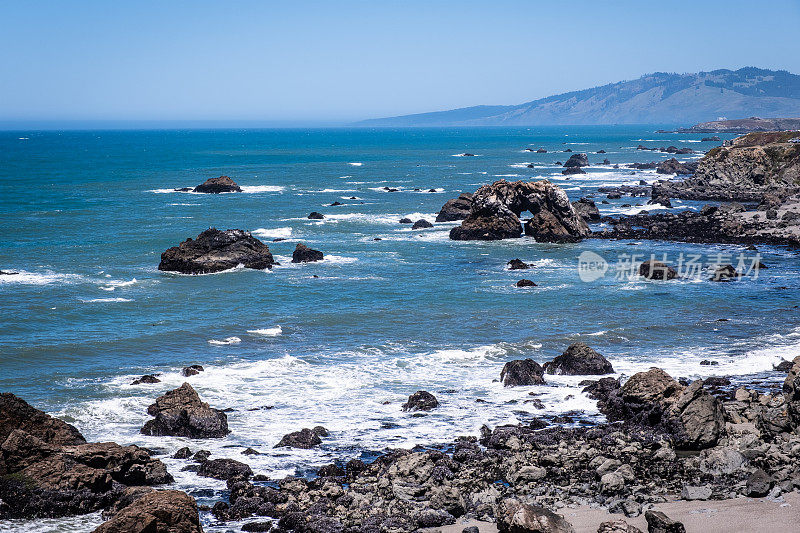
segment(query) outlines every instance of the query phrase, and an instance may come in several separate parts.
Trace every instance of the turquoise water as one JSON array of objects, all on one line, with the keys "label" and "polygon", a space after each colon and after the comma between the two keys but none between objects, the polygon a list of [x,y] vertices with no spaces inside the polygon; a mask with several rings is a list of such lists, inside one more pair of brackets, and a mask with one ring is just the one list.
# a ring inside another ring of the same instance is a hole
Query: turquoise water
[{"label": "turquoise water", "polygon": [[[459,434],[476,434],[479,427],[578,410],[584,422],[598,418],[594,404],[580,393],[579,378],[551,377],[545,386],[506,390],[496,382],[504,361],[529,356],[543,364],[579,339],[598,349],[625,375],[657,364],[676,376],[734,375],[778,379],[770,371],[774,362],[800,354],[798,253],[778,247],[758,247],[768,268],[756,278],[722,285],[694,278],[662,284],[607,276],[589,284],[578,277],[578,254],[591,249],[613,263],[621,255],[659,256],[741,254],[743,247],[671,243],[586,240],[577,244],[544,244],[527,238],[491,243],[449,241],[450,222],[417,232],[397,222],[402,217],[433,219],[445,200],[498,179],[552,178],[574,199],[594,193],[598,186],[653,181],[657,174],[592,165],[586,174],[565,179],[554,162],[568,158],[565,148],[587,152],[593,165],[606,158],[617,164],[665,159],[672,156],[634,150],[638,144],[709,149],[717,143],[697,143],[702,135],[652,133],[656,127],[507,128],[503,129],[0,132],[0,269],[20,272],[0,279],[0,387],[74,423],[89,439],[136,443],[170,454],[188,440],[140,436],[146,406],[158,395],[188,380],[212,406],[231,408],[229,438],[188,444],[250,463],[255,471],[275,477],[387,447],[444,442]],[[157,271],[160,252],[209,227],[247,229],[267,243],[282,265],[270,271],[236,270],[214,275],[182,276]],[[323,424],[332,435],[318,450],[276,453],[271,447],[288,431]],[[246,190],[240,194],[211,195],[171,192],[223,174],[231,176]],[[211,499],[225,484],[179,471],[182,462],[167,460],[180,488]],[[403,399],[420,388],[437,394],[443,406],[426,417],[413,417],[399,411]],[[298,240],[326,253],[325,262],[295,266],[288,261]],[[600,206],[602,214],[635,213],[644,199],[625,197]],[[129,386],[134,376],[160,372],[162,384]],[[505,270],[507,260],[518,257],[537,266],[525,272]],[[180,377],[180,367],[201,363],[207,371],[190,378]],[[513,284],[522,277],[533,279],[539,287],[518,290]],[[526,403],[529,391],[541,395],[544,411]],[[245,445],[265,452],[259,456],[240,456]],[[307,220],[310,211],[325,213],[323,221]],[[700,366],[702,359],[717,359],[719,367]],[[523,152],[525,147],[548,149],[546,154]],[[676,208],[697,208],[696,204],[674,202]]]}]

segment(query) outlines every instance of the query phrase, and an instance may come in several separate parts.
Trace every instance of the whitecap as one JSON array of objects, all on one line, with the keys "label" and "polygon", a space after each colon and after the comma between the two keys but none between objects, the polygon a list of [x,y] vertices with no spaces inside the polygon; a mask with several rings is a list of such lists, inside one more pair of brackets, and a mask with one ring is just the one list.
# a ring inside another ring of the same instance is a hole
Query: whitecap
[{"label": "whitecap", "polygon": [[277,192],[281,192],[285,190],[285,186],[269,185],[255,185],[251,186],[245,185],[241,185],[242,193],[258,193]]},{"label": "whitecap", "polygon": [[44,285],[56,283],[73,283],[85,279],[81,276],[76,274],[65,274],[49,271],[41,273],[18,270],[8,269],[4,272],[9,272],[9,274],[0,274],[0,285],[9,285],[13,284],[30,285]]},{"label": "whitecap", "polygon": [[291,237],[293,229],[292,227],[281,227],[279,228],[273,228],[269,229],[265,228],[259,228],[251,232],[251,234],[261,238],[274,239],[278,238],[283,239],[287,239]]},{"label": "whitecap", "polygon": [[214,345],[228,345],[237,344],[241,343],[241,339],[235,336],[231,336],[221,340],[214,339],[208,340],[208,343]]},{"label": "whitecap", "polygon": [[129,302],[133,301],[131,299],[116,297],[118,298],[103,298],[85,299],[81,299],[82,302],[87,303],[108,303]]},{"label": "whitecap", "polygon": [[363,166],[363,163],[359,162],[352,162],[348,163],[350,166],[354,166],[358,167]]},{"label": "whitecap", "polygon": [[273,337],[278,336],[282,334],[282,328],[279,324],[277,326],[269,328],[255,329],[251,330],[247,330],[247,333],[254,335],[267,336]]}]

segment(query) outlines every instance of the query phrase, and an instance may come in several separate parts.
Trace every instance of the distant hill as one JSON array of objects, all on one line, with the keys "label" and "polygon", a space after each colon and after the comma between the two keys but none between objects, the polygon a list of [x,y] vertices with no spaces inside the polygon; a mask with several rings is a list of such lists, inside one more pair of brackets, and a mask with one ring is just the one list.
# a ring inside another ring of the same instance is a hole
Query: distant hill
[{"label": "distant hill", "polygon": [[477,106],[451,110],[361,121],[357,125],[387,127],[432,126],[508,126],[622,124],[689,124],[717,120],[723,118],[800,116],[800,76],[784,71],[776,71],[747,67],[735,71],[721,70],[691,74],[658,73],[648,74],[636,80],[619,82],[589,89],[561,94],[517,105],[501,106]]}]

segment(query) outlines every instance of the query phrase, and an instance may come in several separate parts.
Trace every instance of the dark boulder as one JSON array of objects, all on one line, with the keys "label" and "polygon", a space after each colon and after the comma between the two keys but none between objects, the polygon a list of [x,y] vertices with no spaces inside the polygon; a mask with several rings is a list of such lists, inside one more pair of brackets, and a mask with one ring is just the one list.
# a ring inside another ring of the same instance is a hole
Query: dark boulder
[{"label": "dark boulder", "polygon": [[564,353],[556,358],[552,361],[545,363],[544,368],[545,373],[551,374],[568,375],[599,375],[610,374],[614,372],[612,365],[607,359],[584,343],[579,342],[570,345]]},{"label": "dark boulder", "polygon": [[194,188],[194,192],[201,193],[220,194],[218,193],[241,192],[242,190],[229,176],[219,176],[221,177],[211,178],[207,180],[202,184]]},{"label": "dark boulder", "polygon": [[112,518],[95,529],[93,533],[202,533],[203,529],[200,522],[198,508],[194,498],[181,491],[170,490],[151,492],[140,497],[116,513]]},{"label": "dark boulder", "polygon": [[543,368],[536,362],[531,359],[523,359],[521,360],[513,360],[506,363],[501,372],[500,379],[504,386],[524,386],[544,384],[543,376],[544,372]]},{"label": "dark boulder", "polygon": [[144,375],[139,378],[135,379],[131,383],[131,385],[152,384],[159,383],[161,380],[154,375]]},{"label": "dark boulder", "polygon": [[415,222],[412,227],[412,230],[431,228],[433,227],[433,224],[432,224],[428,221],[424,219],[420,219]]},{"label": "dark boulder", "polygon": [[309,449],[323,443],[320,437],[330,435],[324,427],[318,426],[312,429],[305,428],[299,431],[290,433],[284,436],[275,447],[288,447],[304,449]]},{"label": "dark boulder", "polygon": [[536,153],[547,153],[547,150],[542,148],[540,148],[536,150]]},{"label": "dark boulder", "polygon": [[578,166],[571,166],[573,167],[568,167],[561,171],[562,175],[563,175],[586,174],[587,173]]},{"label": "dark boulder", "polygon": [[221,231],[214,228],[210,228],[202,233],[194,240],[190,238],[183,242],[179,246],[170,248],[161,254],[161,261],[157,269],[164,271],[178,272],[186,274],[200,274],[218,272],[226,270],[242,265],[247,268],[261,269],[271,268],[275,263],[267,245],[252,236],[247,232],[238,229]]},{"label": "dark boulder", "polygon": [[719,266],[715,269],[710,280],[718,282],[724,282],[738,279],[743,275],[737,271],[733,265],[728,264]]},{"label": "dark boulder", "polygon": [[250,467],[246,464],[232,459],[223,458],[219,459],[208,460],[200,464],[197,474],[202,477],[208,477],[223,480],[227,480],[235,477],[250,478],[253,473]]},{"label": "dark boulder", "polygon": [[192,457],[192,453],[189,447],[183,447],[178,450],[175,453],[172,457],[175,459],[188,459]]},{"label": "dark boulder", "polygon": [[601,217],[599,210],[594,201],[588,198],[580,198],[578,201],[572,202],[572,206],[577,214],[586,220],[595,221],[599,221]]},{"label": "dark boulder", "polygon": [[745,489],[746,496],[753,497],[763,497],[767,495],[772,488],[775,480],[762,469],[756,469],[747,479]]},{"label": "dark boulder", "polygon": [[676,270],[667,264],[651,259],[640,264],[638,271],[640,276],[653,280],[670,280],[676,278],[678,274]]},{"label": "dark boulder", "polygon": [[686,533],[686,530],[683,524],[667,517],[663,512],[649,510],[645,512],[645,516],[648,526],[648,533]]},{"label": "dark boulder", "polygon": [[508,261],[507,265],[509,270],[529,269],[530,265],[517,258]]},{"label": "dark boulder", "polygon": [[426,391],[418,391],[410,395],[407,402],[402,405],[402,411],[429,411],[439,406],[439,402],[434,395]]},{"label": "dark boulder", "polygon": [[571,155],[569,159],[564,163],[563,167],[578,167],[589,166],[588,156],[584,153],[576,153]]},{"label": "dark boulder", "polygon": [[204,371],[204,367],[200,365],[194,364],[196,365],[190,365],[183,368],[181,373],[184,377],[188,377],[196,375]]},{"label": "dark boulder", "polygon": [[149,406],[146,412],[155,418],[145,423],[141,431],[142,434],[154,436],[179,436],[191,438],[218,438],[223,437],[229,433],[226,414],[219,410],[210,408],[208,404],[201,401],[198,394],[187,382],[180,387],[168,392],[157,399],[155,403]]},{"label": "dark boulder", "polygon": [[311,220],[321,220],[325,218],[324,215],[318,212],[314,211],[309,214],[307,218]]},{"label": "dark boulder", "polygon": [[457,198],[448,200],[443,206],[437,216],[435,222],[448,222],[452,221],[463,220],[469,216],[472,205],[472,199],[473,195],[470,193],[462,193]]},{"label": "dark boulder", "polygon": [[74,445],[83,444],[87,441],[76,428],[33,407],[23,400],[10,393],[0,393],[0,443],[1,445],[14,430],[20,430],[48,444],[57,446],[62,445]]},{"label": "dark boulder", "polygon": [[413,222],[410,218],[404,217],[405,218],[401,218],[399,221],[400,224],[412,224]]},{"label": "dark boulder", "polygon": [[312,249],[301,243],[298,242],[292,256],[292,263],[300,263],[322,261],[324,256],[322,252]]},{"label": "dark boulder", "polygon": [[520,288],[527,287],[534,287],[538,285],[531,280],[527,279],[519,279],[521,280],[517,281],[515,285]]},{"label": "dark boulder", "polygon": [[682,164],[675,158],[672,158],[661,162],[657,165],[656,172],[660,174],[677,174],[682,175],[691,174],[694,172]]}]

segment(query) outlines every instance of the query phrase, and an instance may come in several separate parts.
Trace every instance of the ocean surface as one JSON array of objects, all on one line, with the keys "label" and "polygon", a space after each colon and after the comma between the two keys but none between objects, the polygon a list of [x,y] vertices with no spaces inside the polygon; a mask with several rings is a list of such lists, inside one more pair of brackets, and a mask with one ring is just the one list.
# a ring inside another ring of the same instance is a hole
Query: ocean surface
[{"label": "ocean surface", "polygon": [[[676,377],[732,376],[769,385],[780,380],[772,365],[800,354],[800,260],[796,251],[760,245],[760,259],[768,268],[735,283],[711,283],[704,274],[663,284],[628,277],[630,263],[656,256],[676,265],[681,254],[698,256],[701,263],[749,261],[757,253],[738,246],[590,240],[575,244],[539,244],[528,238],[495,242],[454,242],[447,238],[453,222],[415,231],[397,222],[403,217],[432,220],[446,200],[499,179],[553,179],[574,201],[604,185],[635,184],[664,176],[598,164],[605,158],[621,165],[673,157],[659,152],[637,151],[635,146],[685,146],[704,151],[719,143],[700,142],[702,135],[654,133],[656,127],[595,127],[371,130],[365,129],[286,130],[0,132],[0,269],[18,274],[0,276],[0,391],[15,393],[37,407],[74,424],[90,440],[142,445],[162,454],[179,487],[206,504],[226,495],[224,483],[181,471],[186,462],[167,458],[181,446],[212,451],[212,458],[232,457],[271,477],[312,474],[316,466],[357,457],[369,459],[389,447],[444,446],[457,435],[478,435],[479,428],[578,411],[573,424],[601,420],[594,403],[581,393],[580,377],[547,376],[547,385],[505,389],[497,380],[506,360],[529,357],[543,363],[562,353],[571,342],[584,341],[607,357],[621,376],[659,365]],[[270,271],[236,269],[214,275],[189,276],[158,272],[159,255],[166,249],[210,227],[244,229],[266,242],[281,265]],[[230,436],[200,441],[139,435],[147,404],[187,380],[213,407],[229,409]],[[102,519],[96,514],[81,518],[0,524],[0,531],[91,531]],[[318,425],[327,427],[332,434],[315,450],[273,449],[284,433]],[[225,174],[243,186],[244,193],[214,195],[173,192]],[[402,412],[400,406],[411,393],[422,388],[436,394],[442,407],[422,417]],[[590,283],[580,280],[577,257],[590,250],[610,262],[606,275]],[[643,205],[647,199],[624,197],[601,205],[604,195],[594,196],[603,215],[664,208]],[[588,174],[564,177],[554,162],[568,159],[566,148],[589,154]],[[291,265],[291,252],[299,241],[325,253],[321,263]],[[218,525],[207,512],[202,516],[207,531],[237,531],[236,524]],[[130,381],[145,373],[158,373],[161,384],[132,386]],[[505,263],[515,257],[536,265],[528,271],[508,271]],[[184,379],[179,370],[190,363],[204,365],[204,373]],[[513,285],[524,276],[539,286],[521,289]],[[672,200],[676,209],[698,209],[698,204]],[[323,221],[307,220],[310,211],[323,212]],[[527,147],[548,149],[548,153],[524,152]],[[249,446],[263,455],[240,455]]]}]

